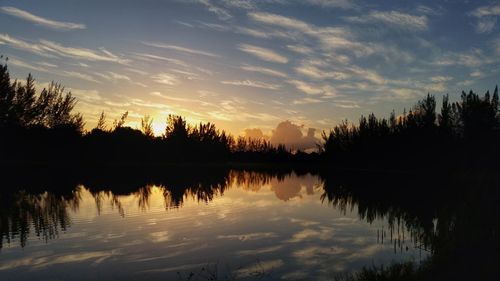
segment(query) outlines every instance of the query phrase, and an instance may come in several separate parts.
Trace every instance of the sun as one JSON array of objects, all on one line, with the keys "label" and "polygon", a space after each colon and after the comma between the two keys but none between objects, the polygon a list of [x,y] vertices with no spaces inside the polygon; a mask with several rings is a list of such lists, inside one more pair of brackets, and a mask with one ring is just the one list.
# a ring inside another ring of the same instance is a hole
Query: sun
[{"label": "sun", "polygon": [[166,124],[161,122],[153,122],[152,126],[153,132],[155,136],[160,136],[164,134],[165,132]]}]

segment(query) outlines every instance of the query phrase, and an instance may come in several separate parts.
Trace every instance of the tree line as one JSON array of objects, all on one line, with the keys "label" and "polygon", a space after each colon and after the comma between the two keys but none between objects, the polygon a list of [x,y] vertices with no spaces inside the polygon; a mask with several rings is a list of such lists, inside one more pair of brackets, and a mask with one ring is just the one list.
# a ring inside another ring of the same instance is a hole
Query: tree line
[{"label": "tree line", "polygon": [[378,118],[373,114],[362,116],[357,124],[351,124],[346,120],[329,131],[322,134],[323,142],[318,144],[318,153],[307,154],[299,151],[293,152],[282,145],[273,145],[267,140],[235,137],[222,130],[217,129],[213,123],[188,124],[182,116],[168,115],[165,133],[154,137],[151,117],[145,116],[141,121],[141,129],[125,126],[128,112],[123,113],[108,129],[106,115],[102,112],[95,128],[89,131],[84,130],[84,118],[74,110],[77,100],[59,84],[52,82],[38,94],[35,88],[35,81],[30,73],[24,83],[11,80],[7,65],[0,65],[0,131],[2,135],[0,143],[4,161],[60,162],[65,161],[97,163],[136,163],[225,162],[229,161],[246,162],[319,162],[341,167],[370,167],[384,165],[389,168],[394,167],[442,164],[447,161],[469,163],[471,159],[483,164],[485,159],[492,160],[499,153],[494,141],[499,139],[499,105],[498,86],[492,95],[488,92],[481,96],[471,91],[467,93],[463,92],[459,101],[450,102],[448,95],[444,96],[438,114],[435,96],[429,94],[406,112],[398,116],[393,111],[388,118]]},{"label": "tree line", "polygon": [[440,110],[437,114],[437,104],[435,96],[429,94],[409,110],[398,117],[393,110],[388,118],[378,118],[372,113],[368,117],[362,116],[357,124],[351,124],[346,120],[329,131],[322,134],[323,141],[322,152],[324,159],[332,164],[355,167],[380,167],[400,169],[406,166],[415,167],[428,167],[459,163],[467,166],[478,165],[483,166],[496,163],[499,153],[498,143],[500,130],[499,102],[498,85],[491,96],[489,91],[482,96],[472,91],[467,93],[463,91],[459,101],[450,102],[448,95],[443,96]]},{"label": "tree line", "polygon": [[153,135],[152,120],[148,115],[141,119],[141,129],[135,129],[125,125],[129,112],[124,113],[108,127],[105,113],[102,112],[95,128],[88,131],[84,130],[85,123],[81,114],[73,112],[78,100],[60,84],[52,82],[39,93],[36,92],[34,79],[30,74],[24,83],[11,80],[7,65],[0,65],[0,131],[2,135],[1,143],[3,159],[7,161],[33,161],[38,162],[63,161],[127,163],[150,162],[166,162],[170,163],[187,162],[258,161],[272,162],[277,161],[288,161],[297,157],[283,145],[273,145],[268,141],[261,139],[236,138],[224,131],[217,129],[213,123],[188,124],[184,117],[170,114],[167,119],[165,132],[160,136]]}]

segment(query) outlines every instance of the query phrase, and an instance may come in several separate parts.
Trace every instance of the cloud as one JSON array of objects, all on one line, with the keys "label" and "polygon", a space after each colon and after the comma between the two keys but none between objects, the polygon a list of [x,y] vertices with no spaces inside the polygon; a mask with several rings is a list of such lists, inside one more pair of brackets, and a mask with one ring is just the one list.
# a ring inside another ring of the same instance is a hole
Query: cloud
[{"label": "cloud", "polygon": [[312,5],[317,5],[323,7],[330,8],[334,8],[351,9],[356,7],[357,6],[353,3],[356,1],[348,0],[306,0],[305,2]]},{"label": "cloud", "polygon": [[3,13],[8,14],[12,16],[17,17],[30,22],[43,26],[54,29],[63,30],[84,29],[87,27],[83,24],[57,21],[37,16],[26,11],[13,7],[4,6],[0,8]]},{"label": "cloud", "polygon": [[342,72],[334,71],[328,71],[321,69],[320,70],[317,66],[313,65],[313,61],[309,60],[305,60],[307,61],[304,61],[298,66],[295,69],[296,72],[311,78],[316,79],[329,79],[344,80],[350,78],[350,75]]},{"label": "cloud", "polygon": [[314,27],[307,23],[302,21],[280,15],[262,12],[253,12],[248,14],[249,17],[255,21],[271,25],[279,26],[281,27],[299,31],[305,33],[314,33]]},{"label": "cloud", "polygon": [[41,40],[37,43],[29,42],[9,36],[8,34],[0,34],[0,44],[6,44],[13,48],[31,52],[46,57],[55,57],[59,56],[68,57],[76,59],[82,59],[90,61],[97,61],[114,62],[122,64],[128,63],[128,60],[122,58],[102,48],[98,50],[100,51],[83,48],[73,47],[69,47],[47,40]]},{"label": "cloud", "polygon": [[[294,38],[305,35],[310,37],[318,41],[321,48],[328,51],[341,49],[350,51],[358,56],[362,56],[372,54],[374,51],[369,44],[364,44],[352,40],[352,35],[346,28],[340,27],[321,27],[310,24],[303,21],[275,14],[260,12],[252,12],[247,15],[253,20],[268,25],[276,26],[286,29],[286,38]],[[296,48],[295,47],[294,51],[301,50]]]},{"label": "cloud", "polygon": [[442,8],[435,8],[423,5],[418,5],[416,9],[416,10],[418,13],[427,15],[434,16],[442,15],[444,12]]},{"label": "cloud", "polygon": [[183,61],[177,59],[167,58],[169,57],[159,56],[155,55],[146,53],[134,53],[135,56],[140,59],[146,61],[155,61],[159,60],[164,61],[186,67],[189,65]]},{"label": "cloud", "polygon": [[[29,69],[35,71],[44,72],[53,74],[66,77],[70,77],[96,83],[101,83],[92,76],[88,74],[72,71],[58,71],[58,69],[53,68],[53,67],[45,65],[46,67],[37,66],[23,61],[14,57],[10,57],[8,63],[10,64],[19,67]],[[50,69],[46,68],[50,67]]]},{"label": "cloud", "polygon": [[85,80],[91,82],[100,83],[100,82],[90,75],[78,72],[72,71],[62,71],[60,74],[60,75],[70,77],[77,78],[83,80]]},{"label": "cloud", "polygon": [[435,76],[430,78],[430,80],[433,82],[445,82],[453,80],[453,77],[447,76]]},{"label": "cloud", "polygon": [[271,143],[275,145],[282,144],[286,145],[289,149],[297,149],[304,150],[316,148],[316,144],[320,142],[315,136],[315,128],[309,128],[305,137],[302,132],[302,126],[299,126],[289,121],[284,121],[279,123],[273,132],[270,139]]},{"label": "cloud", "polygon": [[498,5],[490,6],[482,6],[474,10],[471,14],[472,15],[476,17],[493,16],[500,16],[500,5],[496,4]]},{"label": "cloud", "polygon": [[262,48],[257,46],[246,44],[240,44],[238,48],[242,51],[252,55],[257,56],[256,57],[266,61],[279,63],[284,64],[288,62],[288,58],[277,53],[269,49]]},{"label": "cloud", "polygon": [[246,128],[244,132],[244,137],[248,139],[266,139],[269,137],[266,137],[263,133],[261,129],[257,128]]},{"label": "cloud", "polygon": [[230,7],[248,10],[257,8],[253,0],[222,0],[225,6]]},{"label": "cloud", "polygon": [[479,7],[469,14],[477,18],[476,28],[476,32],[481,33],[490,33],[495,27],[498,15],[500,17],[500,5],[496,5],[492,6],[483,6]]},{"label": "cloud", "polygon": [[112,62],[125,63],[127,60],[122,59],[103,48],[98,51],[88,49],[84,48],[72,47],[68,47],[51,41],[45,40],[40,40],[43,49],[60,55],[62,56],[93,61],[105,61]]},{"label": "cloud", "polygon": [[407,30],[411,30],[420,31],[428,29],[428,20],[426,15],[416,16],[396,11],[373,11],[368,14],[369,15],[361,16],[348,17],[345,19],[351,22],[362,23],[367,23],[380,22],[403,29]]},{"label": "cloud", "polygon": [[10,56],[8,63],[8,64],[13,65],[19,67],[28,69],[41,72],[48,72],[48,70],[46,68],[29,64],[21,60],[11,57]]},{"label": "cloud", "polygon": [[240,68],[247,71],[256,72],[267,75],[279,77],[281,77],[283,78],[288,76],[285,73],[271,69],[263,67],[258,66],[246,65],[247,64],[243,65]]},{"label": "cloud", "polygon": [[299,90],[309,95],[319,95],[334,96],[336,95],[336,91],[333,87],[328,85],[324,86],[317,86],[303,81],[297,80],[290,80],[287,82],[293,85]]},{"label": "cloud", "polygon": [[6,34],[0,34],[0,44],[8,45],[9,46],[13,48],[30,52],[43,56],[48,57],[55,57],[54,55],[50,54],[48,54],[46,50],[40,45],[35,43],[27,42],[23,40],[12,37],[10,35]]},{"label": "cloud", "polygon": [[321,103],[322,101],[323,100],[307,97],[297,100],[295,100],[294,99],[293,104],[298,105],[306,104]]},{"label": "cloud", "polygon": [[155,75],[152,77],[153,81],[157,82],[158,83],[168,85],[170,86],[177,85],[179,82],[177,77],[171,74],[165,73],[158,73],[160,74]]},{"label": "cloud", "polygon": [[268,33],[258,30],[245,27],[236,27],[235,31],[238,33],[244,34],[252,36],[259,38],[269,38],[270,36]]},{"label": "cloud", "polygon": [[215,14],[222,20],[226,20],[232,18],[232,15],[226,10],[213,4],[210,0],[196,0],[196,2],[197,2],[204,5],[209,11]]},{"label": "cloud", "polygon": [[490,33],[494,28],[496,24],[496,18],[492,18],[488,17],[486,18],[482,18],[478,20],[476,27],[476,31],[479,33]]},{"label": "cloud", "polygon": [[313,53],[313,50],[310,48],[306,46],[294,45],[287,45],[287,48],[297,53],[305,55]]},{"label": "cloud", "polygon": [[376,84],[381,85],[385,83],[385,79],[382,77],[376,72],[368,69],[364,69],[356,66],[352,66],[354,67],[347,68],[351,71],[355,74],[356,74],[361,78],[369,81]]},{"label": "cloud", "polygon": [[212,53],[200,50],[188,48],[180,46],[168,44],[152,42],[142,42],[143,44],[147,46],[165,49],[168,49],[182,52],[192,54],[207,56],[212,57],[220,57],[219,55]]},{"label": "cloud", "polygon": [[101,102],[103,99],[100,94],[99,91],[95,90],[91,90],[81,89],[69,88],[71,89],[68,89],[72,94],[80,100],[84,100],[84,101],[92,103],[97,102]]},{"label": "cloud", "polygon": [[272,84],[265,83],[263,82],[248,80],[236,80],[234,81],[221,81],[222,84],[240,86],[245,86],[259,88],[267,89],[271,90],[275,90],[280,88],[280,85]]}]

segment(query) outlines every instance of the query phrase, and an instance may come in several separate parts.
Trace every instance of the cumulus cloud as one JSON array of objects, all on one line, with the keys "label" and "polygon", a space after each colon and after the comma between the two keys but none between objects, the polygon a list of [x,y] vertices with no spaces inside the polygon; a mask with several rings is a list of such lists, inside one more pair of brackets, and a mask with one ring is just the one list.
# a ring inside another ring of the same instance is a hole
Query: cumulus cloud
[{"label": "cumulus cloud", "polygon": [[319,139],[315,137],[315,128],[309,128],[305,136],[302,131],[303,127],[295,124],[289,121],[283,121],[277,125],[277,126],[273,131],[270,140],[273,145],[284,144],[289,148],[295,150],[312,150],[316,148],[316,144],[319,143]]},{"label": "cumulus cloud", "polygon": [[285,57],[272,50],[252,45],[246,44],[240,44],[239,46],[239,50],[240,50],[247,53],[252,55],[258,58],[266,61],[280,63],[284,64],[288,62],[288,58]]},{"label": "cumulus cloud", "polygon": [[261,129],[257,128],[246,128],[244,132],[244,137],[248,139],[269,139],[269,137],[264,135]]},{"label": "cumulus cloud", "polygon": [[85,29],[86,27],[84,24],[67,22],[62,22],[49,19],[34,15],[28,12],[14,7],[5,6],[0,8],[0,10],[4,13],[42,26],[54,29],[63,30],[81,29]]}]

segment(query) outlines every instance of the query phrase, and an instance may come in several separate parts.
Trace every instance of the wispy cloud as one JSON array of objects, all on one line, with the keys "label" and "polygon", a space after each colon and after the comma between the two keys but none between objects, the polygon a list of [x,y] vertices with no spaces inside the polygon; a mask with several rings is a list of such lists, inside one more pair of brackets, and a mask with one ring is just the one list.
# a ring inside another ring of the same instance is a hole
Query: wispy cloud
[{"label": "wispy cloud", "polygon": [[153,81],[157,82],[158,83],[167,85],[171,86],[175,85],[179,83],[179,81],[177,77],[171,74],[165,73],[160,73],[156,75],[155,75],[152,77]]},{"label": "wispy cloud", "polygon": [[499,4],[491,6],[482,6],[476,9],[469,14],[477,18],[476,28],[476,32],[481,33],[490,33],[495,27],[498,15],[500,17],[500,6]]},{"label": "wispy cloud", "polygon": [[98,51],[85,48],[64,46],[58,43],[47,40],[41,40],[38,42],[30,42],[9,36],[8,34],[0,34],[0,44],[6,44],[13,48],[31,52],[42,56],[51,57],[55,57],[60,56],[91,61],[100,61],[113,62],[125,64],[129,61],[122,58],[102,48]]},{"label": "wispy cloud", "polygon": [[119,57],[110,52],[103,48],[98,51],[84,48],[74,47],[68,47],[51,41],[45,40],[40,40],[41,45],[44,50],[49,51],[62,56],[74,58],[79,59],[83,59],[91,61],[103,61],[121,63],[125,63],[129,61]]},{"label": "wispy cloud", "polygon": [[232,18],[232,15],[225,9],[218,6],[214,4],[209,0],[196,0],[196,2],[197,2],[204,5],[208,10],[209,11],[217,15],[220,19],[225,20]]},{"label": "wispy cloud", "polygon": [[169,49],[171,50],[178,51],[191,54],[202,55],[212,57],[220,57],[219,55],[212,53],[200,50],[185,47],[174,45],[161,43],[153,42],[142,42],[143,44],[147,46],[165,49]]},{"label": "wispy cloud", "polygon": [[281,63],[284,64],[288,62],[288,58],[285,57],[272,50],[252,45],[246,44],[241,44],[237,47],[242,51],[245,52],[263,60],[271,62]]},{"label": "wispy cloud", "polygon": [[495,27],[497,19],[495,18],[489,17],[484,18],[478,19],[478,21],[476,27],[476,31],[479,33],[490,33]]},{"label": "wispy cloud", "polygon": [[364,79],[376,84],[381,85],[385,83],[385,79],[381,76],[375,71],[355,66],[351,66],[353,67],[348,68],[352,73],[357,74],[359,78]]},{"label": "wispy cloud", "polygon": [[297,53],[305,55],[313,53],[313,50],[310,48],[306,46],[296,45],[287,45],[287,48]]},{"label": "wispy cloud", "polygon": [[299,90],[309,95],[318,95],[335,96],[336,94],[335,90],[330,86],[319,86],[302,81],[298,80],[291,80],[287,82],[293,85]]},{"label": "wispy cloud", "polygon": [[397,11],[373,11],[368,14],[363,16],[359,16],[347,17],[346,19],[351,22],[364,23],[368,23],[379,22],[384,23],[389,25],[407,30],[421,31],[428,29],[428,20],[426,15],[417,16]]},{"label": "wispy cloud", "polygon": [[46,50],[40,45],[35,43],[28,42],[21,39],[15,38],[7,34],[0,34],[0,44],[8,45],[9,46],[15,49],[17,49],[34,53],[42,56],[51,57],[55,57],[54,55],[50,54],[48,54]]},{"label": "wispy cloud", "polygon": [[346,73],[337,71],[331,71],[323,69],[318,68],[315,64],[314,66],[314,61],[308,60],[301,62],[301,64],[295,68],[296,72],[311,78],[316,79],[329,79],[344,80],[350,78],[350,75]]},{"label": "wispy cloud", "polygon": [[354,0],[306,0],[303,2],[313,5],[318,5],[322,7],[331,8],[336,8],[351,9],[357,7]]},{"label": "wispy cloud", "polygon": [[491,16],[500,16],[500,4],[496,4],[498,5],[488,6],[483,6],[479,7],[472,12],[471,14],[476,17]]},{"label": "wispy cloud", "polygon": [[84,80],[89,82],[100,83],[96,78],[91,75],[79,72],[74,71],[60,70],[54,67],[50,64],[40,64],[43,66],[37,66],[33,64],[28,63],[15,57],[10,57],[8,63],[11,65],[27,69],[34,71],[43,72],[49,73],[65,77],[69,77]]},{"label": "wispy cloud", "polygon": [[133,54],[139,58],[139,59],[147,61],[156,61],[161,60],[159,61],[164,61],[182,66],[189,66],[185,62],[180,60],[166,57],[162,56],[155,55],[146,53],[135,53]]},{"label": "wispy cloud", "polygon": [[77,23],[65,22],[57,21],[45,18],[32,14],[28,12],[14,7],[5,6],[0,8],[3,13],[8,14],[12,16],[17,17],[30,22],[43,26],[54,29],[63,30],[84,29],[87,27],[83,24]]},{"label": "wispy cloud", "polygon": [[[353,39],[353,36],[346,28],[333,26],[327,27],[321,27],[310,24],[300,20],[280,15],[262,12],[254,12],[247,14],[251,19],[257,22],[272,26],[284,28],[288,38],[295,38],[298,36],[307,36],[319,42],[319,47],[324,50],[347,50],[352,52],[359,56],[368,55],[374,53],[373,48],[368,44],[364,44]],[[297,51],[301,49],[295,48],[294,51]],[[306,49],[302,49],[303,52]]]},{"label": "wispy cloud", "polygon": [[293,101],[293,104],[298,105],[307,104],[311,104],[323,102],[321,101],[323,100],[307,97],[304,98],[296,100]]},{"label": "wispy cloud", "polygon": [[31,64],[25,62],[16,58],[12,57],[10,57],[8,63],[10,64],[8,65],[13,65],[19,67],[28,69],[41,72],[48,72],[48,70],[44,67],[38,66]]},{"label": "wispy cloud", "polygon": [[280,88],[280,85],[272,84],[265,83],[263,82],[248,80],[236,80],[232,81],[221,81],[222,85],[223,84],[238,86],[245,86],[250,87],[267,89],[271,90],[275,90]]},{"label": "wispy cloud", "polygon": [[437,8],[431,7],[424,5],[418,5],[416,9],[417,12],[423,14],[431,16],[435,16],[442,15],[444,12],[443,8],[439,7]]},{"label": "wispy cloud", "polygon": [[250,65],[245,64],[240,67],[240,68],[247,71],[256,72],[267,75],[279,77],[283,77],[281,78],[287,77],[287,74],[284,73],[279,71],[263,67]]},{"label": "wispy cloud", "polygon": [[96,83],[100,83],[99,81],[90,75],[88,74],[72,71],[62,71],[60,74],[60,75],[70,77],[76,78],[87,81]]}]

